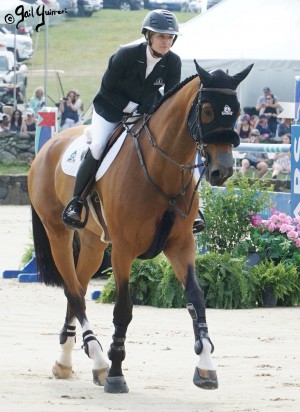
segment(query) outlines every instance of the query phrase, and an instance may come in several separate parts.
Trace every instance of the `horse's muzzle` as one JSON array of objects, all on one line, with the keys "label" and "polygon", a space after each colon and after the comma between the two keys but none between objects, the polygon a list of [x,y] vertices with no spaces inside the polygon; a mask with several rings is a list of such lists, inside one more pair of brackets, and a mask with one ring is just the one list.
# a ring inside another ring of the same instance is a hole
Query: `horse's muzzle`
[{"label": "horse's muzzle", "polygon": [[219,168],[211,171],[207,170],[206,179],[212,186],[222,186],[225,181],[230,177],[233,175],[233,167],[228,168],[220,167]]},{"label": "horse's muzzle", "polygon": [[212,161],[209,155],[208,157],[208,164],[206,170],[206,179],[211,185],[216,186],[221,186],[227,179],[233,175],[233,158],[231,153],[218,153],[216,161]]}]

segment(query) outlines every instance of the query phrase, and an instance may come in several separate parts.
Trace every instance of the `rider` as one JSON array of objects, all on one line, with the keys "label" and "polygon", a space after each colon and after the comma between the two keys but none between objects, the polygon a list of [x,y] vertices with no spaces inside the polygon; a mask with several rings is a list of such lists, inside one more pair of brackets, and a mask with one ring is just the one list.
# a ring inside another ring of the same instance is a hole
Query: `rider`
[{"label": "rider", "polygon": [[[77,223],[81,221],[81,212],[91,184],[95,177],[101,157],[110,135],[124,116],[134,112],[151,114],[161,96],[159,89],[164,85],[164,92],[170,91],[180,80],[181,74],[181,61],[178,55],[170,51],[179,33],[179,26],[176,16],[168,10],[159,9],[151,11],[147,14],[142,24],[141,32],[145,37],[146,42],[136,45],[123,46],[110,58],[108,67],[103,77],[100,89],[93,101],[94,108],[91,122],[92,140],[91,145],[79,168],[76,179],[73,198],[64,211],[64,220],[69,225],[76,227]],[[200,224],[204,225],[202,219]]]}]

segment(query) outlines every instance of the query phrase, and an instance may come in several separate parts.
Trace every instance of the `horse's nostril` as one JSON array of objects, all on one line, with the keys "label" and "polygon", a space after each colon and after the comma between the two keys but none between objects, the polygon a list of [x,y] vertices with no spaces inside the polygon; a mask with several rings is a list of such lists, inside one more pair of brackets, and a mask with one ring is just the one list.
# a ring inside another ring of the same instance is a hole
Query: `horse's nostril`
[{"label": "horse's nostril", "polygon": [[214,170],[213,172],[212,170],[211,177],[215,179],[220,178],[221,174],[220,175],[220,170]]}]

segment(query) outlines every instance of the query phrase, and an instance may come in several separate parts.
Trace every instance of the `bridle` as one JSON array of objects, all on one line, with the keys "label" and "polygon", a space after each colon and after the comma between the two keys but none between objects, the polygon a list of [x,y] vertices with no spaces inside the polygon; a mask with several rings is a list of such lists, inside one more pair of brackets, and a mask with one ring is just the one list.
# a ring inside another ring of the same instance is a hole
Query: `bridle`
[{"label": "bridle", "polygon": [[[208,160],[208,156],[204,149],[206,145],[203,136],[200,119],[201,111],[201,95],[202,91],[206,91],[231,95],[237,95],[236,90],[217,88],[203,88],[201,85],[190,109],[187,119],[187,126],[190,134],[196,144],[196,151],[199,155],[201,159],[201,163],[184,165],[177,162],[166,154],[156,143],[149,128],[149,120],[153,116],[144,114],[142,118],[142,123],[136,131],[133,126],[136,122],[128,122],[127,118],[123,119],[123,127],[126,129],[127,133],[131,135],[134,140],[136,149],[140,163],[145,176],[151,185],[162,197],[166,199],[170,206],[175,209],[176,213],[185,219],[190,213],[194,199],[206,168]],[[180,193],[173,195],[166,194],[152,179],[147,169],[141,149],[139,139],[139,135],[143,129],[151,145],[158,153],[162,157],[169,162],[176,168],[180,170],[180,176],[181,186]],[[193,178],[193,173],[186,185],[184,182],[184,175],[186,170],[192,172],[192,170],[202,167],[201,173],[194,188],[189,204],[187,206],[185,199],[186,194],[190,188]],[[184,205],[184,211],[177,206],[177,201],[182,198]],[[138,119],[136,124],[139,124]]]},{"label": "bridle", "polygon": [[[187,119],[187,126],[190,134],[197,144],[201,146],[209,142],[204,142],[200,118],[201,118],[202,100],[202,92],[209,92],[222,94],[229,95],[237,95],[236,90],[225,88],[211,88],[203,87],[200,80],[200,85],[199,89],[190,109]],[[217,143],[214,139],[210,139],[209,143]]]}]

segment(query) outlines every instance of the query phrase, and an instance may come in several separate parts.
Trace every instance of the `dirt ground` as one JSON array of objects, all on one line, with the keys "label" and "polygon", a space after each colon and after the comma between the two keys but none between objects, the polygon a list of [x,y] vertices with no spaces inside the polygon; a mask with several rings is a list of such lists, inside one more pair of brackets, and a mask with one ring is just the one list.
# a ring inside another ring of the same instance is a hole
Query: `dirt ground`
[{"label": "dirt ground", "polygon": [[[78,334],[73,360],[74,377],[70,380],[57,380],[52,377],[52,367],[59,354],[58,334],[64,322],[66,303],[62,290],[37,283],[21,283],[16,279],[4,279],[0,278],[0,325],[1,329],[0,352],[0,408],[2,412],[27,411],[36,412],[59,411],[82,412],[86,411],[171,412],[291,411],[300,411],[300,308],[285,308],[242,310],[207,310],[207,318],[211,337],[215,346],[213,358],[218,370],[219,390],[205,391],[193,386],[192,379],[197,360],[193,350],[193,336],[191,319],[185,309],[160,309],[138,306],[134,307],[133,320],[129,327],[126,342],[126,358],[124,362],[124,372],[129,388],[129,394],[108,394],[92,383],[91,362],[81,348],[81,333]],[[30,240],[30,215],[28,206],[0,206],[0,270],[17,269],[22,255]],[[93,328],[106,353],[113,333],[112,320],[113,305],[96,304],[91,298],[91,291],[100,290],[104,282],[94,278],[90,285],[87,297],[87,314]]]}]

